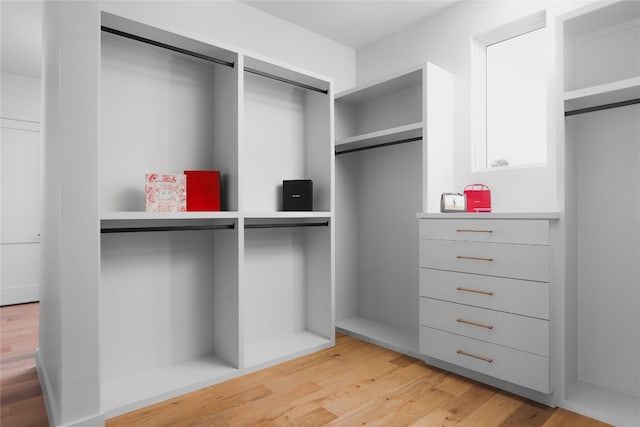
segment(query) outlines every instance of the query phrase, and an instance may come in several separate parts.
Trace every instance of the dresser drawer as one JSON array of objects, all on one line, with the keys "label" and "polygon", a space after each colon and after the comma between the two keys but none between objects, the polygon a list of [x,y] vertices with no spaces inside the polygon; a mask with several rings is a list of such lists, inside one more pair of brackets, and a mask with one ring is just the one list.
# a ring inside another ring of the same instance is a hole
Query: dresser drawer
[{"label": "dresser drawer", "polygon": [[549,223],[545,220],[502,220],[480,219],[421,219],[419,225],[420,239],[471,241],[497,243],[517,243],[549,245]]},{"label": "dresser drawer", "polygon": [[426,298],[422,297],[420,301],[420,325],[454,333],[461,335],[544,356],[549,356],[549,321],[497,311]]},{"label": "dresser drawer", "polygon": [[487,276],[430,269],[420,268],[420,296],[433,298],[448,301],[545,319],[549,319],[549,283]]},{"label": "dresser drawer", "polygon": [[549,359],[545,357],[454,334],[427,327],[421,326],[420,331],[419,349],[422,354],[500,379],[532,389],[546,394],[550,393]]},{"label": "dresser drawer", "polygon": [[419,257],[420,267],[512,278],[549,282],[549,246],[452,241],[421,239],[419,245],[420,252]]}]

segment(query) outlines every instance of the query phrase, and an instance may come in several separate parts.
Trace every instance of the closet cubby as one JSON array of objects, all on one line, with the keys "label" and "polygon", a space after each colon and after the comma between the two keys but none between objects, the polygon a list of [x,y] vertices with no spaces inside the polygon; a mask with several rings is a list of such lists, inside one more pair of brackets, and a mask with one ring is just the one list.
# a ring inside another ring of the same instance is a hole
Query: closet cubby
[{"label": "closet cubby", "polygon": [[570,111],[640,98],[640,62],[637,55],[629,54],[640,51],[640,30],[639,13],[640,5],[635,1],[620,1],[603,7],[600,3],[568,15],[563,21],[563,52],[564,71],[563,75],[565,111]]},{"label": "closet cubby", "polygon": [[379,81],[374,82],[342,93],[335,100],[336,120],[336,152],[362,148],[410,138],[417,138],[422,137],[423,120],[423,75],[422,68],[417,68],[410,71]]},{"label": "closet cubby", "polygon": [[[114,212],[141,212],[145,210],[145,173],[182,173],[186,170],[219,170],[221,174],[221,203],[223,211],[238,211],[238,67],[229,66],[237,62],[237,54],[108,14],[102,14],[102,25],[100,95],[101,104],[100,149],[100,206],[104,216]],[[219,63],[180,53],[138,39],[165,44],[210,58],[221,59]]]},{"label": "closet cubby", "polygon": [[244,234],[243,302],[244,334],[244,363],[247,368],[255,368],[331,345],[334,341],[332,257],[331,219],[327,217],[286,219],[268,218],[246,220]]},{"label": "closet cubby", "polygon": [[243,123],[244,135],[243,158],[243,209],[258,216],[282,211],[282,180],[309,179],[313,180],[313,211],[328,212],[332,210],[332,153],[331,146],[332,96],[329,83],[325,80],[250,57],[244,57]]},{"label": "closet cubby", "polygon": [[[565,208],[564,235],[565,243],[563,327],[561,348],[563,353],[562,406],[616,425],[633,426],[640,424],[640,276],[640,197],[635,189],[640,181],[639,165],[640,156],[640,4],[632,0],[612,3],[596,3],[558,17],[558,43],[562,63],[560,79],[563,83],[564,116],[560,145],[565,161],[560,172]],[[609,206],[605,200],[619,201]]]},{"label": "closet cubby", "polygon": [[[238,233],[235,220],[186,221],[191,226],[220,226],[215,230],[150,231],[144,227],[139,230],[104,233],[111,225],[103,223],[101,246],[100,305],[101,320],[100,341],[101,353],[102,405],[107,416],[145,405],[175,393],[190,391],[235,374],[239,366],[238,319]],[[162,225],[169,228],[185,226],[184,220],[164,221]],[[116,221],[117,227],[122,227],[122,221]]]}]

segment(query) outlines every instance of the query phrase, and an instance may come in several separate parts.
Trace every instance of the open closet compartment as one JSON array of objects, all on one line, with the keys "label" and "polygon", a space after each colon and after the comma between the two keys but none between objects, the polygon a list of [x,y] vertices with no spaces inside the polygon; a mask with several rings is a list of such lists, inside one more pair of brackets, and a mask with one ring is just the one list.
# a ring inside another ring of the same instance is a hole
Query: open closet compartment
[{"label": "open closet compartment", "polygon": [[328,217],[297,218],[255,218],[246,220],[244,226],[244,251],[242,285],[242,301],[244,366],[250,370],[332,346],[335,342],[333,311],[333,290],[332,219]]},{"label": "open closet compartment", "polygon": [[[100,204],[100,367],[102,407],[106,418],[223,380],[237,374],[239,366],[239,323],[238,140],[239,72],[237,67],[238,55],[206,43],[103,12],[101,18],[99,185],[97,197]],[[186,170],[220,170],[222,212],[145,212],[145,173],[181,174]]]},{"label": "open closet compartment", "polygon": [[[108,417],[220,381],[236,374],[239,362],[238,347],[238,242],[237,219],[181,221],[162,221],[169,231],[152,231],[147,227],[131,231],[104,233],[110,228],[103,228],[101,243],[100,309],[101,315],[100,343],[103,410]],[[204,229],[181,230],[188,225]],[[205,229],[213,225],[219,229]]]},{"label": "open closet compartment", "polygon": [[418,355],[419,302],[418,255],[416,236],[418,232],[417,212],[438,211],[440,193],[452,191],[453,76],[447,72],[429,63],[339,94],[335,97],[336,173],[337,190],[336,217],[336,323],[338,330],[408,354]]},{"label": "open closet compartment", "polygon": [[331,82],[326,79],[266,62],[260,59],[244,56],[242,139],[243,210],[251,215],[259,216],[282,211],[282,180],[313,180],[313,211],[329,213],[333,208],[333,195],[332,122],[333,118]]},{"label": "open closet compartment", "polygon": [[219,170],[221,175],[221,210],[231,212],[238,211],[238,79],[237,54],[205,43],[103,12],[102,17],[100,96],[101,103],[100,150],[100,203],[102,215],[111,216],[117,211],[120,218],[124,218],[123,212],[131,212],[131,218],[141,219],[139,213],[145,210],[145,174],[152,173],[182,174],[186,170]]},{"label": "open closet compartment", "polygon": [[640,3],[631,0],[614,3],[597,3],[560,17],[558,23],[558,45],[562,67],[559,79],[563,84],[564,119],[560,139],[565,161],[559,176],[564,176],[563,188],[565,205],[564,236],[565,241],[564,324],[561,346],[564,350],[564,367],[562,406],[620,426],[640,426],[640,237],[640,196],[637,189],[640,181]]},{"label": "open closet compartment", "polygon": [[[243,59],[242,171],[243,248],[241,284],[242,328],[242,366],[251,370],[331,346],[335,343],[334,302],[334,240],[333,220],[334,188],[332,83],[328,79],[245,55]],[[313,211],[283,211],[282,196],[283,180],[313,180]]]}]

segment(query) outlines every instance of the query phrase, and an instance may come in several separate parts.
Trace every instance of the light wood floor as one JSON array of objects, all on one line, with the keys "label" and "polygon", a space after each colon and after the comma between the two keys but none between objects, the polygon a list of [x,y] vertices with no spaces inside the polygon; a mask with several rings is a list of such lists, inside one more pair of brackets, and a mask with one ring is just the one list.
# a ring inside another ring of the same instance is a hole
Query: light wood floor
[{"label": "light wood floor", "polygon": [[[541,427],[603,427],[608,425],[565,410],[549,408],[426,365],[421,361],[339,334],[336,347],[291,361],[107,420],[107,426],[317,426],[326,424],[348,426],[458,426],[489,427],[494,426]],[[46,415],[32,357],[37,344],[37,304],[1,308],[2,343],[2,376],[0,394],[3,427],[46,426]]]}]

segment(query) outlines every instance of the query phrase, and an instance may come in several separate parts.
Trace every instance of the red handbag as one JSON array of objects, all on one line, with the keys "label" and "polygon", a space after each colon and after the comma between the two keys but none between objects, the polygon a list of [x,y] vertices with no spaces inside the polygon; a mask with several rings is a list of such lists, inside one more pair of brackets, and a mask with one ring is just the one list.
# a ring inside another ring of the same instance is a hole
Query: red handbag
[{"label": "red handbag", "polygon": [[466,196],[466,200],[467,212],[491,212],[491,193],[489,187],[483,184],[473,184],[465,186],[464,193]]}]

